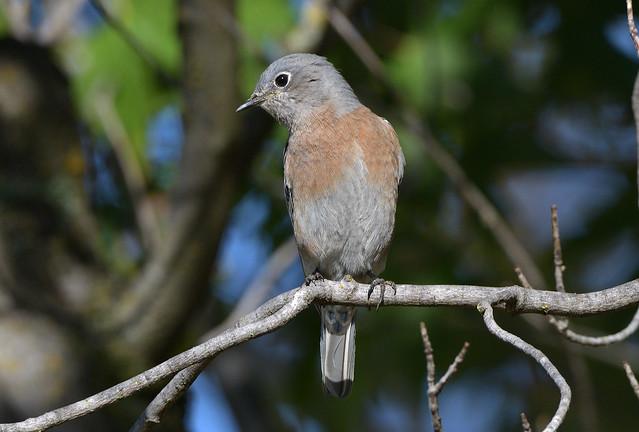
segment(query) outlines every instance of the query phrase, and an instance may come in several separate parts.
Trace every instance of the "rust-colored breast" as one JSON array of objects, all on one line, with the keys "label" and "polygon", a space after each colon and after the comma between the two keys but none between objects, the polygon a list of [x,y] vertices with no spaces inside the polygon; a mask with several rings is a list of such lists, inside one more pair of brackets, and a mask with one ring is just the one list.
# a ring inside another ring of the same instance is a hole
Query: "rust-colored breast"
[{"label": "rust-colored breast", "polygon": [[336,188],[354,165],[363,162],[368,172],[370,181],[396,190],[403,170],[403,158],[397,137],[392,127],[387,121],[376,115],[364,106],[338,117],[332,106],[320,111],[311,117],[300,127],[291,134],[285,158],[285,175],[294,190],[295,199],[313,199],[325,195]]}]

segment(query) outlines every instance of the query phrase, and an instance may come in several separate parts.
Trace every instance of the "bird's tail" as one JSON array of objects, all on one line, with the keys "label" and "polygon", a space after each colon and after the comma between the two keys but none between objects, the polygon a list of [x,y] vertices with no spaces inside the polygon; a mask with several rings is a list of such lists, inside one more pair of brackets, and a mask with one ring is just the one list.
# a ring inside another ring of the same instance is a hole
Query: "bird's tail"
[{"label": "bird's tail", "polygon": [[320,307],[321,323],[320,355],[322,379],[325,390],[330,395],[343,398],[347,396],[350,392],[354,377],[355,343],[355,317],[356,309],[353,307],[333,305],[328,305]]}]

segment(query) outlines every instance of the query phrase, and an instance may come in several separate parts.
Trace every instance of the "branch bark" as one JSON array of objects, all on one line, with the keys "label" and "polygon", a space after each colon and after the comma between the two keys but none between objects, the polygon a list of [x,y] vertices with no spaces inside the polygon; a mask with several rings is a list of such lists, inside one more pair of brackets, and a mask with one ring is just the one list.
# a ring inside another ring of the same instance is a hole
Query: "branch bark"
[{"label": "branch bark", "polygon": [[[314,302],[321,304],[339,304],[357,306],[369,306],[377,303],[379,294],[375,294],[368,299],[368,285],[347,281],[331,281],[325,280],[309,286],[303,286],[277,296],[240,320],[237,326],[152,368],[106,390],[75,403],[18,423],[0,425],[0,432],[19,432],[44,430],[98,410],[167,378],[188,367],[212,358],[224,350],[282,327]],[[560,293],[553,291],[530,290],[520,286],[492,287],[454,285],[397,285],[397,294],[385,299],[384,306],[445,306],[476,307],[482,305],[485,320],[491,320],[493,307],[506,309],[516,313],[532,313],[574,316],[582,316],[617,310],[639,303],[639,278],[627,283],[598,292],[582,294]]]}]

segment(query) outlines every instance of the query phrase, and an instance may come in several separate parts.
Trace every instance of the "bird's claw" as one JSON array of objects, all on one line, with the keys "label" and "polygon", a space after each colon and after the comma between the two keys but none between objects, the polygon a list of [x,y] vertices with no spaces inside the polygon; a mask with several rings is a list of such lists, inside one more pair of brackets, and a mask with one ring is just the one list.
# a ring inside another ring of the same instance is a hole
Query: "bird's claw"
[{"label": "bird's claw", "polygon": [[368,296],[368,301],[370,301],[371,296],[375,288],[379,286],[380,288],[380,297],[378,301],[376,306],[376,310],[378,310],[380,306],[384,303],[385,293],[387,287],[393,289],[393,295],[396,295],[396,284],[391,281],[387,281],[381,278],[375,278],[371,283],[369,287]]},{"label": "bird's claw", "polygon": [[306,286],[310,286],[311,284],[312,283],[324,280],[324,277],[317,271],[315,271],[315,272],[305,277],[304,282]]}]

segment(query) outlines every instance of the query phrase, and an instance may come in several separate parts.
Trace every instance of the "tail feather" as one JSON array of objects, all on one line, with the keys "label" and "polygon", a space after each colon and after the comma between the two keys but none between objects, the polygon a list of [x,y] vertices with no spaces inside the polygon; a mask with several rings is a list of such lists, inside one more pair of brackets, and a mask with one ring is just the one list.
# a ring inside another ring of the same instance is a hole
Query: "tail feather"
[{"label": "tail feather", "polygon": [[331,395],[342,398],[347,396],[350,392],[354,376],[355,344],[355,315],[356,311],[354,307],[331,305],[320,307],[321,321],[320,357],[321,363],[322,379],[325,390]]}]

